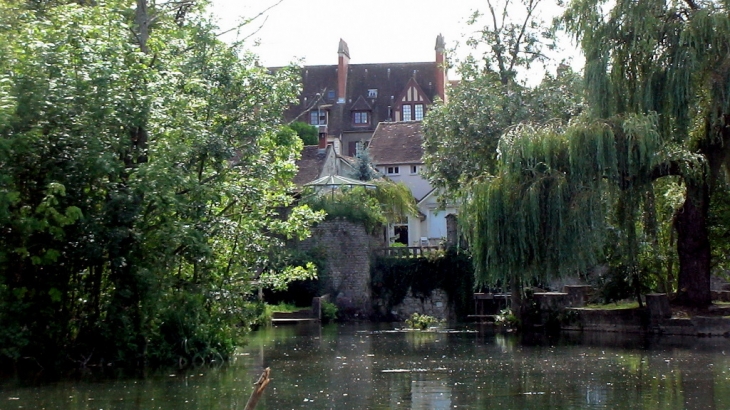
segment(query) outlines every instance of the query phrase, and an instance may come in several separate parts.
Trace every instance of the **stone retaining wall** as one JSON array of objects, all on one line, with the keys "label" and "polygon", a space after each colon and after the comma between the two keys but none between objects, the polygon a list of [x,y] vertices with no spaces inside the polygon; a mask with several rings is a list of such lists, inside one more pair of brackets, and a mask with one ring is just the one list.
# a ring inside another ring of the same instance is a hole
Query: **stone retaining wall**
[{"label": "stone retaining wall", "polygon": [[[730,318],[719,316],[695,316],[691,318],[682,318],[672,317],[670,306],[666,294],[646,294],[647,307],[641,308],[608,310],[571,307],[566,303],[563,308],[566,313],[562,316],[567,318],[561,325],[562,330],[640,333],[687,336],[730,336]],[[555,311],[557,307],[556,303],[568,297],[557,297],[548,298],[551,303],[547,304],[544,296],[539,297],[540,305]]]},{"label": "stone retaining wall", "polygon": [[368,233],[363,225],[343,220],[329,220],[320,223],[312,229],[312,236],[299,244],[300,249],[306,251],[318,248],[323,250],[326,255],[325,272],[320,272],[320,279],[323,283],[323,290],[331,295],[331,301],[337,305],[341,313],[348,317],[365,319],[371,316],[372,309],[370,285],[371,281],[370,264],[371,249],[383,246],[377,240]]},{"label": "stone retaining wall", "polygon": [[437,289],[432,292],[429,298],[422,299],[417,297],[413,297],[409,289],[408,294],[400,304],[392,308],[391,313],[396,320],[403,321],[408,318],[414,313],[424,314],[438,318],[447,320],[451,319],[451,312],[448,301],[448,297],[445,291]]}]

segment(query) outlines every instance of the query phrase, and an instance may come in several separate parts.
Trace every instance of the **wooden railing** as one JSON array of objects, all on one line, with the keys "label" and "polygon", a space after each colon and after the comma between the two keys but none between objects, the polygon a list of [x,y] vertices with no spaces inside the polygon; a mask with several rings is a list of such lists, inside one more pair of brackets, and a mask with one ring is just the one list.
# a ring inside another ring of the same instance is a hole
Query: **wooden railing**
[{"label": "wooden railing", "polygon": [[437,246],[423,246],[421,247],[392,247],[376,249],[375,253],[379,256],[391,257],[410,258],[424,257],[429,253],[441,248]]}]

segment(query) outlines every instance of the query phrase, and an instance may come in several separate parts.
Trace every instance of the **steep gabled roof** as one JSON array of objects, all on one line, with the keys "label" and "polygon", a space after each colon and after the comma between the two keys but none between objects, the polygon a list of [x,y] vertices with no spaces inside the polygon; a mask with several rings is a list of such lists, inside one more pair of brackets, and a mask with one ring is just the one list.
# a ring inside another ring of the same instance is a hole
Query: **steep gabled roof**
[{"label": "steep gabled roof", "polygon": [[359,96],[352,106],[350,110],[357,111],[368,111],[372,110],[372,107],[367,102],[363,96]]},{"label": "steep gabled roof", "polygon": [[383,122],[379,123],[374,133],[369,146],[369,151],[373,164],[378,165],[417,164],[422,163],[423,149],[422,129],[420,121],[410,121],[408,122]]},{"label": "steep gabled roof", "polygon": [[406,97],[408,94],[410,88],[415,88],[417,94],[424,98],[424,99],[418,102],[426,105],[430,105],[432,96],[429,96],[422,88],[414,78],[411,78],[403,88],[400,92],[395,99],[395,105],[406,101]]},{"label": "steep gabled roof", "polygon": [[[380,122],[393,120],[392,111],[396,99],[412,78],[432,102],[437,95],[436,78],[438,69],[435,62],[417,62],[413,63],[349,64],[348,69],[345,103],[337,103],[338,65],[303,66],[301,70],[301,76],[303,88],[297,105],[291,106],[285,115],[288,121],[296,118],[304,122],[309,122],[309,111],[323,105],[332,104],[328,107],[329,115],[328,134],[338,135],[343,132],[356,131],[361,132],[364,127],[352,125],[351,112],[362,108],[361,96],[372,109],[372,126]],[[377,90],[377,97],[371,97],[368,90]],[[282,67],[274,67],[269,70],[276,71]]]}]

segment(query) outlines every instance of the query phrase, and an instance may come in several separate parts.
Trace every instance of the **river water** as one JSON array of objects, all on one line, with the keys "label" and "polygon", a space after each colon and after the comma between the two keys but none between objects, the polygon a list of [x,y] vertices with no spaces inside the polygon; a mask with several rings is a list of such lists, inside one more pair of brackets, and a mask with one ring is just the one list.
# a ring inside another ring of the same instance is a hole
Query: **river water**
[{"label": "river water", "polygon": [[455,331],[425,332],[400,332],[390,326],[363,324],[349,325],[292,325],[261,330],[252,334],[249,344],[238,352],[233,362],[219,367],[200,367],[193,370],[164,372],[141,380],[69,381],[33,386],[7,380],[0,385],[0,409],[162,409],[166,410],[209,409],[243,409],[256,379],[265,367],[270,367],[272,379],[257,409],[655,409],[730,409],[730,340],[725,338],[643,338],[638,335],[599,334],[593,333],[565,335],[558,339],[535,338],[521,341],[513,335],[496,334],[489,329],[466,328]]}]

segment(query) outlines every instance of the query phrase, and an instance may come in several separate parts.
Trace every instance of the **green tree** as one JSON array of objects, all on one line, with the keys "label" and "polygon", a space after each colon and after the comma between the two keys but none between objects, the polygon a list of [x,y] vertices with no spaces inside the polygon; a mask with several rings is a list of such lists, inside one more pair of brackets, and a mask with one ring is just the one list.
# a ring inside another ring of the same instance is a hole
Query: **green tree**
[{"label": "green tree", "polygon": [[[478,284],[493,284],[498,281],[502,286],[522,287],[521,271],[513,266],[502,275],[494,276],[491,267],[496,261],[481,252],[498,251],[500,249],[487,249],[484,235],[505,239],[495,233],[498,226],[490,226],[488,235],[479,224],[483,216],[472,202],[483,199],[474,188],[484,181],[492,181],[500,171],[502,151],[498,150],[501,136],[523,123],[567,122],[583,111],[583,78],[564,64],[560,65],[555,75],[546,73],[538,86],[530,86],[520,79],[520,73],[546,61],[544,50],[554,48],[553,29],[538,18],[541,1],[526,0],[518,2],[504,1],[497,8],[495,2],[487,1],[486,24],[468,42],[476,51],[456,67],[462,78],[459,84],[450,89],[448,104],[440,104],[430,111],[424,122],[424,160],[426,164],[426,175],[434,186],[442,189],[449,197],[456,198],[465,206],[460,212],[460,218],[469,237]],[[521,20],[509,19],[519,5],[522,9]],[[520,304],[520,292],[513,292],[515,306]],[[476,26],[481,20],[478,12],[470,22]]]},{"label": "green tree", "polygon": [[300,121],[296,121],[288,125],[299,137],[301,139],[305,146],[318,145],[319,141],[319,136],[317,128],[304,122]]},{"label": "green tree", "polygon": [[710,199],[724,174],[730,136],[730,67],[728,60],[730,45],[728,3],[723,1],[696,2],[688,1],[674,1],[620,2],[608,10],[598,1],[573,1],[566,15],[567,26],[581,42],[586,58],[586,79],[589,111],[594,118],[608,118],[630,114],[650,115],[658,113],[656,129],[664,141],[658,153],[664,157],[657,167],[647,170],[652,180],[669,176],[680,178],[684,186],[684,199],[674,216],[674,227],[677,233],[678,276],[679,302],[702,307],[710,303],[711,244],[708,233]]},{"label": "green tree", "polygon": [[320,218],[306,207],[294,208],[285,219],[277,211],[291,204],[289,191],[301,142],[278,139],[283,110],[298,93],[294,67],[270,75],[250,53],[220,43],[201,6],[191,2],[159,5],[139,0],[133,9],[125,1],[109,1],[91,6],[24,3],[11,1],[0,4],[0,132],[0,282],[0,360],[16,361],[29,356],[45,366],[70,365],[69,361],[107,363],[137,367],[149,362],[176,362],[227,357],[256,312],[246,300],[255,278],[274,284],[313,274],[311,267],[274,269],[269,261],[286,238],[306,236],[308,224]]},{"label": "green tree", "polygon": [[[596,262],[606,238],[618,239],[623,263],[636,285],[641,281],[642,249],[658,235],[655,188],[674,194],[678,179],[683,185],[682,200],[672,219],[677,245],[679,303],[703,307],[710,303],[711,246],[708,231],[710,199],[723,175],[730,131],[730,70],[728,62],[730,17],[727,3],[679,1],[619,2],[609,9],[601,1],[572,1],[565,17],[569,29],[578,37],[586,55],[587,115],[567,126],[518,127],[505,134],[499,142],[498,172],[474,185],[467,218],[472,224],[471,241],[480,280],[507,280],[518,285],[521,281],[583,270]],[[615,232],[603,234],[608,226]]]},{"label": "green tree", "polygon": [[[568,120],[582,111],[582,77],[562,63],[555,76],[547,73],[539,86],[528,86],[519,74],[546,60],[544,50],[554,48],[554,37],[552,28],[539,19],[539,11],[543,2],[539,0],[509,1],[499,2],[487,1],[488,10],[485,16],[475,13],[470,22],[478,34],[467,42],[475,51],[456,67],[462,80],[449,90],[448,104],[437,104],[429,113],[424,122],[424,160],[426,164],[425,174],[434,186],[442,189],[450,196],[460,196],[469,191],[468,187],[473,181],[493,174],[496,170],[497,146],[500,136],[510,127],[525,122],[543,122],[554,119]],[[515,14],[524,16],[520,21],[509,17]],[[484,26],[479,25],[486,19]]]},{"label": "green tree", "polygon": [[354,169],[352,170],[351,177],[358,180],[363,181],[369,181],[377,178],[379,175],[377,171],[372,163],[368,149],[362,149],[357,152],[355,159]]}]

